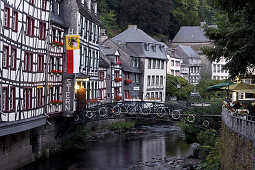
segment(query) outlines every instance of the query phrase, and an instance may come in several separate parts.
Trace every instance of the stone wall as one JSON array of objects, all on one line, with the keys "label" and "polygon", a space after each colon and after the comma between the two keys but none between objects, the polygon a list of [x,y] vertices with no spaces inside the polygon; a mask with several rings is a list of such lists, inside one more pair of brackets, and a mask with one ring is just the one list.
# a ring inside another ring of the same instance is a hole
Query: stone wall
[{"label": "stone wall", "polygon": [[226,123],[222,123],[222,141],[223,141],[222,145],[221,162],[221,169],[224,170],[232,170],[230,169],[237,170],[246,170],[246,169],[250,170],[254,168],[255,162],[254,158],[251,157],[255,157],[255,148],[252,142],[246,138],[242,136],[230,129],[224,124]]},{"label": "stone wall", "polygon": [[26,131],[24,132],[10,135],[6,136],[0,137],[0,169],[3,170],[15,169],[16,168],[24,165],[34,160],[32,150],[32,146],[30,143],[30,131]]}]

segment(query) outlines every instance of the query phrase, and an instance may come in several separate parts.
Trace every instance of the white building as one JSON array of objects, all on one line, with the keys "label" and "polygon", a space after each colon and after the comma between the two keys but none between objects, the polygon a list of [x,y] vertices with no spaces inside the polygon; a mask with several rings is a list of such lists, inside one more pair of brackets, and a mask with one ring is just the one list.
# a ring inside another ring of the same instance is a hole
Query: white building
[{"label": "white building", "polygon": [[178,56],[180,56],[181,60],[181,76],[185,78],[187,80],[192,84],[195,85],[199,83],[199,81],[201,78],[200,72],[201,68],[201,59],[200,57],[190,46],[178,45],[175,51]]},{"label": "white building", "polygon": [[223,69],[223,68],[226,63],[225,57],[224,59],[223,56],[219,62],[214,61],[213,63],[212,61],[212,80],[221,80],[228,79],[229,77],[229,73],[228,71]]},{"label": "white building", "polygon": [[168,60],[167,65],[167,73],[172,75],[175,76],[180,76],[181,74],[181,60],[179,56],[175,53],[175,49],[168,49],[167,52],[167,56]]},{"label": "white building", "polygon": [[[208,79],[208,78],[220,80],[224,79],[229,76],[228,72],[217,72],[215,73],[213,69],[214,65],[215,63],[216,65],[216,70],[218,69],[217,68],[221,69],[222,65],[226,65],[226,60],[222,59],[219,63],[215,62],[213,62],[213,63],[208,60],[206,55],[201,51],[201,47],[205,47],[204,46],[213,48],[213,41],[209,39],[205,36],[205,32],[203,27],[206,23],[205,22],[201,22],[201,26],[182,26],[172,41],[172,46],[175,47],[179,45],[189,46],[200,56],[201,60],[201,66],[200,73],[201,73],[200,77],[203,79]],[[210,25],[207,27],[218,27],[215,25]]]}]

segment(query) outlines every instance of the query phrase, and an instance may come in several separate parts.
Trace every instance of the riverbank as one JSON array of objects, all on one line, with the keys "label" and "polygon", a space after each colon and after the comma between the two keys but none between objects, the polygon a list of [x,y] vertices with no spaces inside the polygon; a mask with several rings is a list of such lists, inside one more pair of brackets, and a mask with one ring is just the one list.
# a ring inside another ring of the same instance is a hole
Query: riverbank
[{"label": "riverbank", "polygon": [[184,136],[179,127],[174,124],[163,124],[159,125],[142,126],[123,131],[124,130],[117,130],[113,131],[108,129],[98,129],[92,132],[88,136],[86,146],[86,150],[79,152],[72,152],[72,154],[68,152],[60,153],[51,156],[50,159],[46,159],[33,163],[28,166],[23,168],[23,170],[38,169],[36,170],[47,169],[85,169],[156,169],[160,168],[167,169],[193,169],[198,166],[199,160],[188,158],[192,150],[192,146],[185,143]]}]

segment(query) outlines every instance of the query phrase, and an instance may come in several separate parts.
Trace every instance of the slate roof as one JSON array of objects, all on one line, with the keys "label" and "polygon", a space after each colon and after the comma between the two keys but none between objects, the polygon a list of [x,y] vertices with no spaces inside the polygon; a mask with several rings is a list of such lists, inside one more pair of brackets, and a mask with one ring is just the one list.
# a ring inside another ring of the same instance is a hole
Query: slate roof
[{"label": "slate roof", "polygon": [[175,54],[178,55],[182,60],[183,58],[183,64],[187,65],[191,64],[189,62],[189,59],[193,58],[198,59],[200,59],[200,56],[189,46],[179,45],[176,47]]},{"label": "slate roof", "polygon": [[[172,43],[197,43],[210,42],[212,41],[205,36],[204,28],[203,28],[200,26],[182,26],[172,41]],[[218,27],[215,25],[210,25],[207,27]]]},{"label": "slate roof", "polygon": [[108,67],[110,66],[100,55],[99,60],[99,67],[109,68]]},{"label": "slate roof", "polygon": [[139,42],[154,43],[158,43],[158,41],[157,41],[141,30],[137,28],[128,28],[128,29],[114,37],[113,40],[117,41],[126,42]]},{"label": "slate roof", "polygon": [[[141,30],[137,28],[129,28],[123,32],[112,38],[113,42],[117,45],[123,50],[131,56],[145,58],[151,58],[158,59],[167,60],[167,57],[165,51],[165,44],[162,43],[157,41]],[[152,47],[156,45],[156,51],[153,51]],[[145,46],[148,45],[150,50],[146,50]]]},{"label": "slate roof", "polygon": [[115,55],[116,50],[112,48],[101,46],[99,47],[101,52],[106,56],[111,55]]}]

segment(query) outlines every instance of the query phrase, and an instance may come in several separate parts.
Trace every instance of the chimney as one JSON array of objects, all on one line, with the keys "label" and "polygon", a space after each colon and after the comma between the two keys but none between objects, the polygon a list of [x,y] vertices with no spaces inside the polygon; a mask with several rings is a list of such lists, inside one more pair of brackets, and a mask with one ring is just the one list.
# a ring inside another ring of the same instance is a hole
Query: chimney
[{"label": "chimney", "polygon": [[137,25],[128,25],[128,29],[129,28],[137,29]]},{"label": "chimney", "polygon": [[200,26],[203,27],[206,25],[206,22],[200,22]]},{"label": "chimney", "polygon": [[101,32],[100,39],[100,43],[99,41],[100,44],[104,41],[108,39],[108,37],[106,33],[106,29],[101,29],[100,32]]}]

